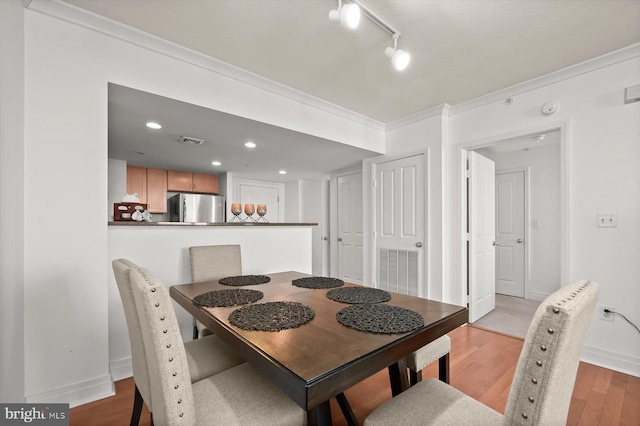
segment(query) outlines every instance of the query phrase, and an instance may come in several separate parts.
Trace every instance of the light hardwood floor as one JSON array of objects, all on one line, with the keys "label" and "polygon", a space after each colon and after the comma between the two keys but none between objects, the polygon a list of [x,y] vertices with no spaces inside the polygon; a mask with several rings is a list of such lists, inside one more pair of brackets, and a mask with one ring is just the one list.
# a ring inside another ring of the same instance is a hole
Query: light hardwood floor
[{"label": "light hardwood floor", "polygon": [[[500,412],[504,411],[517,360],[521,351],[523,340],[466,325],[448,334],[452,339],[451,362],[451,385]],[[640,378],[584,363],[580,363],[567,424],[583,426],[596,425],[640,425]],[[99,401],[73,408],[70,413],[70,424],[79,426],[92,425],[128,425],[132,409],[134,384],[132,378],[116,382],[116,395]],[[344,392],[361,424],[367,415],[382,403],[391,398],[387,371],[384,370]],[[333,399],[331,405],[334,426],[347,425],[337,405]],[[423,377],[437,377],[437,362],[423,370]],[[140,426],[150,425],[150,416],[145,406]]]}]

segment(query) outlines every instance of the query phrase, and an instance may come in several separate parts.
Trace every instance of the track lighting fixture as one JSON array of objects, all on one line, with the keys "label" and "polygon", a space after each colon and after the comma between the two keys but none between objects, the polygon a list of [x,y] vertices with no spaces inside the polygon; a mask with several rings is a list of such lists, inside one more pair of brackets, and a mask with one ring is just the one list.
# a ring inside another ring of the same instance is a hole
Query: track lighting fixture
[{"label": "track lighting fixture", "polygon": [[350,29],[354,29],[358,27],[360,20],[360,7],[357,5],[359,4],[351,3],[343,5],[342,0],[338,0],[338,8],[334,9],[329,12],[329,19],[334,22],[339,22],[344,27]]},{"label": "track lighting fixture", "polygon": [[385,49],[385,53],[391,60],[391,62],[395,69],[399,71],[405,70],[411,59],[409,54],[401,49],[398,49],[397,44],[398,44],[399,34],[394,32],[393,37],[394,47],[388,47]]},{"label": "track lighting fixture", "polygon": [[386,47],[385,53],[391,60],[393,67],[398,71],[402,71],[407,68],[411,59],[409,53],[398,48],[398,41],[401,35],[400,32],[390,25],[371,10],[359,0],[344,0],[348,3],[343,5],[343,0],[338,0],[338,8],[330,11],[329,15],[329,19],[334,22],[340,22],[345,28],[354,29],[358,26],[361,12],[373,22],[389,33],[393,39],[393,47]]}]

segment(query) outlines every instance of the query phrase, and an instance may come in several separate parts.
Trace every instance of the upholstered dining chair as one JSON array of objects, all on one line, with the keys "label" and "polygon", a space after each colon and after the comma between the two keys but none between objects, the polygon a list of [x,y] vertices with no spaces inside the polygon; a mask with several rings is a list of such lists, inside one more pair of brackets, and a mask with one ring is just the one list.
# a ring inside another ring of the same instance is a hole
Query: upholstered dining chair
[{"label": "upholstered dining chair", "polygon": [[[142,333],[132,290],[130,271],[139,268],[136,264],[126,259],[117,259],[112,262],[114,274],[123,305],[128,331],[132,354],[132,366],[135,385],[134,404],[131,420],[131,425],[137,425],[142,411],[142,403],[145,402],[150,412],[153,413],[152,394],[150,387],[150,379]],[[188,342],[184,346],[190,374],[189,378],[193,382],[198,381],[212,375],[244,363],[243,359],[238,356],[223,342],[213,335],[206,338]]]},{"label": "upholstered dining chair", "polygon": [[580,281],[560,289],[545,299],[537,310],[528,331],[515,372],[504,415],[499,413],[439,380],[429,379],[421,382],[376,409],[365,421],[364,426],[373,426],[394,424],[419,425],[561,425],[566,424],[573,387],[585,338],[598,296],[598,287],[595,283]]},{"label": "upholstered dining chair", "polygon": [[277,387],[246,363],[192,383],[190,379],[190,368],[168,289],[150,273],[141,267],[130,271],[133,292],[141,329],[150,377],[150,388],[154,409],[154,421],[160,425],[303,425],[306,421],[306,412],[280,391]]},{"label": "upholstered dining chair", "polygon": [[[189,248],[192,281],[194,282],[218,280],[230,276],[238,276],[242,274],[241,251],[240,245],[212,245],[210,246],[195,246]],[[193,338],[196,339],[202,335],[212,334],[205,326],[194,318],[193,323]]]},{"label": "upholstered dining chair", "polygon": [[444,335],[411,354],[406,359],[410,380],[410,386],[413,386],[422,380],[422,369],[438,359],[439,364],[439,380],[448,384],[450,380],[449,368],[450,360],[451,340],[449,336]]}]

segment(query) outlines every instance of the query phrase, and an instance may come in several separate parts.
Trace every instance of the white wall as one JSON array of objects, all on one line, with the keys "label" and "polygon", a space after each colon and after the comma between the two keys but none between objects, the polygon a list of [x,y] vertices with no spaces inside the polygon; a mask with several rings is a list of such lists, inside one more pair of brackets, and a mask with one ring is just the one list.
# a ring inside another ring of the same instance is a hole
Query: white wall
[{"label": "white wall", "polygon": [[20,1],[0,1],[0,61],[1,65],[0,80],[0,191],[3,201],[0,205],[0,383],[0,401],[20,403],[24,401],[25,348],[24,327],[24,219],[24,101],[24,10]]},{"label": "white wall", "polygon": [[[113,259],[125,258],[149,270],[168,286],[191,281],[190,263],[188,248],[192,246],[227,244],[241,244],[242,268],[244,274],[263,274],[293,270],[310,274],[312,270],[311,251],[311,238],[313,227],[309,226],[260,227],[198,226],[169,225],[171,226],[110,226],[108,232],[108,257],[109,265]],[[115,380],[131,376],[131,351],[123,308],[113,274],[108,273],[109,345],[109,366]],[[176,313],[184,337],[191,337],[192,317],[183,309],[176,305]]]},{"label": "white wall", "polygon": [[[24,168],[25,172],[24,244],[25,354],[25,392],[29,401],[69,402],[73,405],[111,394],[112,385],[109,373],[108,324],[108,284],[111,274],[108,259],[108,235],[104,212],[108,209],[107,148],[107,86],[110,82],[356,146],[382,151],[385,137],[381,130],[304,103],[302,94],[297,98],[287,97],[209,70],[209,60],[157,40],[86,14],[63,3],[33,0],[25,12],[25,118]],[[50,212],[73,214],[74,220],[43,220],[43,208]],[[70,207],[68,193],[81,194],[82,209]],[[99,27],[102,33],[69,22],[84,19],[89,27]],[[138,42],[152,46],[162,53],[137,46]],[[126,41],[103,34],[113,30]],[[43,14],[38,9],[54,16],[61,14],[65,21]],[[12,308],[3,297],[2,310]],[[174,53],[183,57],[172,59]]]},{"label": "white wall", "polygon": [[[496,167],[496,173],[502,170],[523,167],[528,168],[530,185],[529,190],[529,223],[524,225],[529,227],[528,253],[529,257],[529,279],[526,293],[528,298],[540,301],[561,287],[560,259],[560,144],[556,144],[532,148],[527,151],[515,151],[504,153],[491,153],[481,150],[482,155],[493,160]],[[536,220],[540,222],[540,228],[533,228],[531,224]]]},{"label": "white wall", "polygon": [[[567,282],[582,278],[598,282],[600,286],[599,304],[611,305],[636,323],[640,323],[640,237],[640,107],[640,103],[623,104],[624,88],[640,84],[640,44],[636,46],[619,60],[610,60],[613,65],[601,67],[599,60],[593,70],[536,88],[527,87],[521,92],[515,87],[492,96],[486,104],[464,105],[453,109],[450,116],[451,191],[447,200],[448,216],[459,216],[459,187],[460,165],[457,160],[461,146],[492,139],[497,140],[526,129],[539,130],[563,126],[568,147],[568,197],[567,201],[569,228]],[[596,312],[588,333],[583,360],[640,376],[640,340],[635,329],[619,318],[612,322],[600,321]],[[596,213],[613,213],[618,215],[618,228],[596,228]],[[549,100],[559,101],[559,111],[552,116],[542,116],[540,107]],[[451,252],[451,271],[452,277],[461,270],[458,244]],[[459,225],[455,224],[446,230],[452,241],[461,241]],[[503,98],[513,97],[513,103],[507,105]],[[458,289],[457,298],[462,300],[462,290]]]}]

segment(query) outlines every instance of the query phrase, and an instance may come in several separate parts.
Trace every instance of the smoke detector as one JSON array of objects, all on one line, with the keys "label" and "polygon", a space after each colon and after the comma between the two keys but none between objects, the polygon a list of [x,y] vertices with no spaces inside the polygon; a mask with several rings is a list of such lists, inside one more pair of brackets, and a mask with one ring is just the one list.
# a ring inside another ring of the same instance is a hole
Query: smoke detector
[{"label": "smoke detector", "polygon": [[205,141],[205,140],[195,138],[186,136],[182,136],[177,140],[181,143],[188,145],[194,146],[198,146],[202,145]]}]

